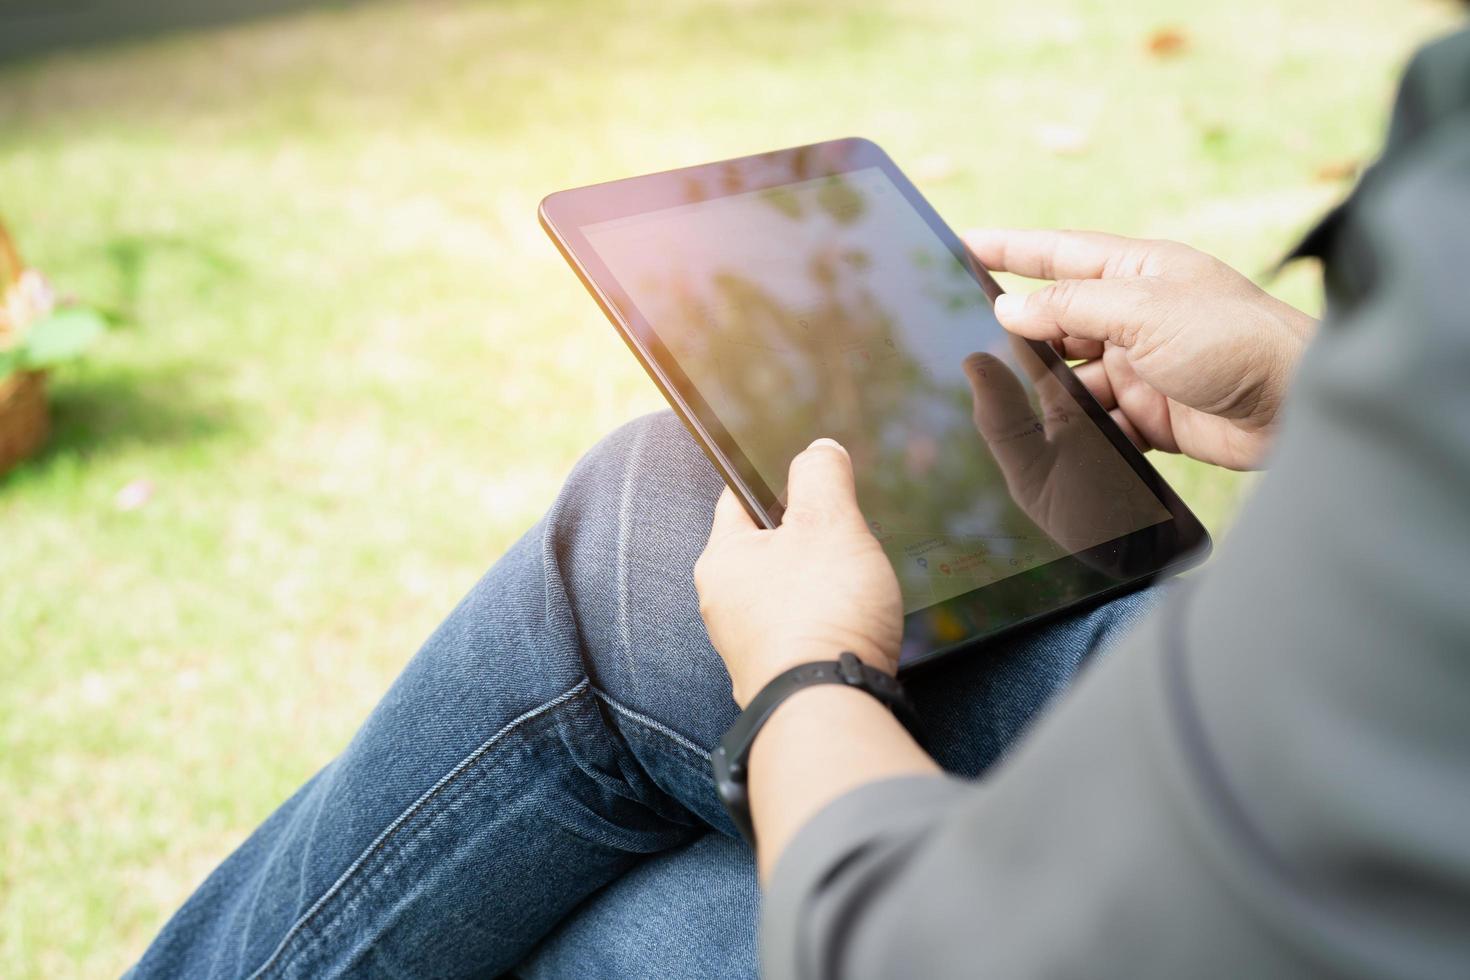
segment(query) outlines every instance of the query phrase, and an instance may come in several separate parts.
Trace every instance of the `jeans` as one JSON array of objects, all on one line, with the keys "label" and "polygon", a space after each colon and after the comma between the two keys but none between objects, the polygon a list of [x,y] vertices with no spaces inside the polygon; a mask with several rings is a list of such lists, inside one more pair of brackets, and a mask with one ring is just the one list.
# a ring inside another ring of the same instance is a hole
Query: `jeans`
[{"label": "jeans", "polygon": [[[665,412],[636,421],[608,436],[577,465],[547,516],[499,560],[425,643],[344,751],[302,787],[213,872],[169,922],[131,972],[134,977],[473,977],[753,977],[759,894],[752,861],[715,796],[708,754],[737,714],[726,672],[702,629],[691,567],[706,538],[721,480],[676,419]],[[1154,593],[1142,592],[1020,632],[918,672],[907,683],[925,724],[928,746],[944,768],[971,776],[982,773],[1103,642],[1141,617]]]}]

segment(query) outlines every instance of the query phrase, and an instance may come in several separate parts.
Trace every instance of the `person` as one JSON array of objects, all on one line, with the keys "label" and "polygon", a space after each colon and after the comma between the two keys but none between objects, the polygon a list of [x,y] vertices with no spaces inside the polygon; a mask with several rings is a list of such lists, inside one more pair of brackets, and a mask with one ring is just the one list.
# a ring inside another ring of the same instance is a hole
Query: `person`
[{"label": "person", "polygon": [[343,753],[290,798],[199,887],[133,968],[132,977],[517,976],[723,977],[754,973],[756,916],[763,917],[761,964],[769,977],[1272,976],[1465,977],[1470,964],[1470,325],[1470,31],[1428,46],[1409,67],[1382,157],[1296,253],[1323,259],[1328,312],[1321,327],[1217,261],[1182,245],[1078,233],[987,230],[968,239],[982,264],[1052,283],[996,302],[996,315],[1015,335],[1058,344],[1100,402],[1139,444],[1230,467],[1270,467],[1215,561],[1189,583],[1147,590],[948,660],[907,682],[928,732],[922,749],[882,704],[859,689],[808,687],[782,704],[755,741],[749,769],[759,872],[714,793],[709,754],[742,705],[785,668],[850,651],[876,669],[894,671],[901,616],[895,576],[862,519],[845,450],[820,439],[791,463],[788,511],[779,529],[756,529],[673,418],[658,414],[618,430],[579,462],[547,516],[501,559],[424,645]]}]

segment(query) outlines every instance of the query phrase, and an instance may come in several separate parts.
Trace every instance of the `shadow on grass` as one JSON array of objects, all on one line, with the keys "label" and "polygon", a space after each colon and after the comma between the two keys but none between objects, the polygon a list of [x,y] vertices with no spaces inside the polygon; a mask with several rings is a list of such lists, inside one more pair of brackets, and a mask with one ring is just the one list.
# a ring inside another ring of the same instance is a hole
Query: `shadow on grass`
[{"label": "shadow on grass", "polygon": [[227,253],[192,238],[174,235],[143,234],[118,234],[93,250],[104,258],[117,284],[116,298],[102,310],[113,327],[131,327],[137,325],[137,308],[143,293],[144,279],[149,267],[171,256],[192,259],[208,275],[221,279],[239,272],[239,264]]},{"label": "shadow on grass", "polygon": [[105,4],[83,0],[0,0],[0,64],[43,54],[56,49],[132,40],[152,35],[269,17],[308,7],[345,7],[361,0],[218,0],[202,3],[197,0],[114,0]]},{"label": "shadow on grass", "polygon": [[40,478],[57,466],[94,461],[112,454],[141,447],[203,445],[240,428],[237,410],[220,396],[210,394],[218,373],[191,363],[178,365],[134,369],[114,367],[76,370],[48,385],[52,422],[51,437],[41,452],[15,469],[8,477],[0,477],[0,482]]}]

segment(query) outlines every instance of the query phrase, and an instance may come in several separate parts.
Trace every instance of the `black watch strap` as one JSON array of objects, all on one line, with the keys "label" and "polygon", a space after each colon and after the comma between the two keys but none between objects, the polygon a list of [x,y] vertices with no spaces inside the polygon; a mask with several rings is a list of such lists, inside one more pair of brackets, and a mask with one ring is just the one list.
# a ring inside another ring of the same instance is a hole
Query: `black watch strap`
[{"label": "black watch strap", "polygon": [[901,684],[893,676],[865,664],[852,652],[843,652],[838,660],[807,663],[787,670],[770,681],[751,701],[724,736],[711,757],[718,795],[737,828],[753,849],[755,844],[748,792],[748,759],[756,735],[778,707],[794,693],[807,687],[823,684],[843,684],[867,692],[889,708],[911,733],[917,733],[917,715]]}]

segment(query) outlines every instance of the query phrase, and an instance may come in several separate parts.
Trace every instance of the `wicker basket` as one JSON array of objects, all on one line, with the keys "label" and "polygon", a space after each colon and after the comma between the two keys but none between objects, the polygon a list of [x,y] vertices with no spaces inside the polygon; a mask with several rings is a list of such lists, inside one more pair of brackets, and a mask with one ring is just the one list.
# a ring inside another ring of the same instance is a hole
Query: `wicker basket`
[{"label": "wicker basket", "polygon": [[50,423],[43,372],[20,372],[0,381],[0,475],[4,474],[21,461],[38,451],[46,443],[50,430]]},{"label": "wicker basket", "polygon": [[[5,474],[18,463],[40,449],[49,436],[50,422],[43,372],[19,372],[0,379],[0,475]],[[0,297],[20,278],[24,268],[19,255],[4,226],[0,222]],[[6,340],[5,331],[13,328],[0,311],[0,344]]]}]

